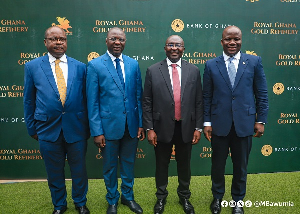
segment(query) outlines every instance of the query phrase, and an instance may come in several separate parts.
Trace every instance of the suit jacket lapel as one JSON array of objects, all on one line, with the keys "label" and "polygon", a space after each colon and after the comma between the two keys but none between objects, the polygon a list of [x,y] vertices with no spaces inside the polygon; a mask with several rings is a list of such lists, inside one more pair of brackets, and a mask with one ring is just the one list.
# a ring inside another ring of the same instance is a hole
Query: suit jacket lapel
[{"label": "suit jacket lapel", "polygon": [[[114,81],[122,93],[124,94],[124,92],[123,87],[121,83],[115,67],[109,55],[106,52],[104,59],[104,64],[106,67],[108,71],[112,77]],[[127,66],[128,68],[128,64],[126,67],[125,65],[125,60],[124,63],[125,71]],[[126,72],[125,75],[126,77]],[[123,59],[124,61],[124,58]]]},{"label": "suit jacket lapel", "polygon": [[228,74],[227,68],[225,63],[224,58],[225,57],[221,56],[217,59],[216,64],[217,68],[218,67],[220,73],[224,80],[227,84],[230,89],[231,91],[232,89],[232,88],[230,80]]},{"label": "suit jacket lapel", "polygon": [[58,98],[60,97],[57,87],[53,74],[49,61],[49,59],[48,55],[45,55],[42,60],[41,67],[46,76],[46,77],[52,88],[55,92],[57,94]]},{"label": "suit jacket lapel", "polygon": [[[132,79],[133,80],[135,79],[130,77],[131,73],[130,70],[131,72],[131,67],[129,62],[128,61],[126,56],[124,54],[123,57],[124,66],[125,78],[125,92],[126,92],[128,87],[130,87],[130,86],[135,84],[136,83],[131,83]],[[121,85],[121,82],[120,83]]]},{"label": "suit jacket lapel", "polygon": [[170,93],[170,95],[174,101],[173,91],[170,78],[168,67],[166,60],[163,60],[161,63],[161,67],[160,65],[159,69],[162,75],[168,89]]},{"label": "suit jacket lapel", "polygon": [[244,54],[241,53],[241,57],[240,58],[238,67],[236,76],[235,81],[233,88],[233,90],[235,89],[241,78],[246,68],[248,63],[248,59],[246,58]]},{"label": "suit jacket lapel", "polygon": [[67,57],[68,69],[68,73],[67,88],[66,102],[67,102],[73,82],[76,70],[77,70],[74,63],[73,64],[73,60],[71,58]]}]

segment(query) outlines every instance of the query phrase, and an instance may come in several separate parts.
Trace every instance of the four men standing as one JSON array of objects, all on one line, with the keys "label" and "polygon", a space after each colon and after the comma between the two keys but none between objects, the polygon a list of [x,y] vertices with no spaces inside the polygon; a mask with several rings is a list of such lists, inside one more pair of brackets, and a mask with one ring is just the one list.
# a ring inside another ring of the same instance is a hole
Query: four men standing
[{"label": "four men standing", "polygon": [[[109,205],[106,213],[116,213],[120,194],[118,190],[117,170],[119,165],[122,182],[121,187],[121,203],[127,206],[135,213],[144,213],[139,204],[135,202],[133,191],[135,159],[138,141],[145,138],[144,128],[146,130],[149,143],[154,146],[156,161],[156,170],[155,174],[157,202],[154,207],[154,213],[163,213],[167,197],[168,169],[173,146],[175,146],[175,158],[177,162],[178,183],[177,194],[185,212],[191,214],[195,213],[192,205],[189,200],[191,193],[189,188],[191,177],[191,169],[190,165],[192,145],[199,142],[204,123],[205,137],[211,142],[213,151],[212,160],[212,191],[214,199],[210,206],[212,213],[221,213],[221,202],[225,189],[224,173],[226,161],[230,149],[233,165],[232,197],[236,202],[243,199],[245,195],[248,158],[251,150],[253,132],[257,133],[253,137],[261,137],[264,132],[264,125],[267,121],[268,103],[266,80],[260,57],[240,53],[242,33],[239,28],[230,25],[222,33],[223,56],[207,61],[203,78],[203,96],[199,68],[181,59],[185,49],[183,40],[180,36],[174,35],[168,38],[164,47],[167,58],[147,68],[143,95],[141,75],[137,61],[123,54],[127,37],[121,29],[116,27],[109,30],[106,40],[107,52],[88,63],[87,74],[85,65],[65,55],[67,44],[65,32],[56,26],[47,29],[45,35],[45,45],[49,51],[48,55],[44,56],[25,64],[24,108],[25,112],[25,120],[29,134],[40,143],[40,149],[47,169],[49,186],[54,206],[54,213],[64,213],[67,207],[64,179],[64,162],[66,155],[70,166],[73,183],[73,199],[78,213],[90,213],[86,206],[87,178],[85,165],[86,141],[89,136],[87,116],[88,111],[90,132],[94,139],[95,145],[101,149],[103,157],[103,175],[107,191],[106,198]],[[233,213],[243,213],[243,209],[237,206],[233,209]]]}]

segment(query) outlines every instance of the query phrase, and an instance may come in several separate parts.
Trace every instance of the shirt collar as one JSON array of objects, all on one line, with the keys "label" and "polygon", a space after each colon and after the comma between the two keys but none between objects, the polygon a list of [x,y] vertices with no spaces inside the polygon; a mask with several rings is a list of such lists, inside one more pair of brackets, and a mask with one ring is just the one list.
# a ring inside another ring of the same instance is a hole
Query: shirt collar
[{"label": "shirt collar", "polygon": [[[56,58],[54,57],[48,52],[48,55],[50,64],[54,62],[55,62]],[[67,58],[65,53],[61,58],[59,58],[61,62],[63,62],[67,63]]]},{"label": "shirt collar", "polygon": [[[109,55],[113,62],[114,60],[115,62],[116,57],[114,56],[107,50],[108,55]],[[119,60],[123,62],[122,53],[121,54],[118,58],[121,59]]]},{"label": "shirt collar", "polygon": [[181,68],[181,58],[175,63],[171,62],[168,57],[167,59],[166,57],[168,67],[172,65],[170,64],[177,64],[177,66]]},{"label": "shirt collar", "polygon": [[[230,56],[226,55],[224,51],[223,50],[223,55],[225,63],[227,60],[229,60]],[[232,56],[235,57],[233,58],[239,60],[241,55],[241,54],[240,50],[236,55]]]}]

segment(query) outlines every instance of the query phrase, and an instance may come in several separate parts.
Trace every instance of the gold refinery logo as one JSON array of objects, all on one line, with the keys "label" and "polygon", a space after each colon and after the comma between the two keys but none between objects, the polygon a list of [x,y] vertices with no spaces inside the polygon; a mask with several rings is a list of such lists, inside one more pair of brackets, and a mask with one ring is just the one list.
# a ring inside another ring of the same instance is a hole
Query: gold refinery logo
[{"label": "gold refinery logo", "polygon": [[179,19],[175,19],[175,21],[174,19],[171,25],[172,29],[176,32],[181,32],[184,28],[184,23],[183,21]]},{"label": "gold refinery logo", "polygon": [[68,28],[73,28],[69,25],[69,21],[70,20],[66,19],[66,17],[56,17],[57,20],[59,24],[56,25],[55,23],[52,23],[52,26],[57,26],[63,29],[63,31],[64,29],[67,35],[72,35],[72,32],[69,31]]},{"label": "gold refinery logo", "polygon": [[91,52],[88,56],[87,60],[88,58],[88,61],[90,61],[100,56],[97,52]]},{"label": "gold refinery logo", "polygon": [[245,1],[250,1],[252,3],[260,0],[247,0]]},{"label": "gold refinery logo", "polygon": [[279,95],[283,93],[284,91],[284,85],[281,83],[275,83],[273,87],[273,92],[277,95]]},{"label": "gold refinery logo", "polygon": [[257,56],[257,55],[254,51],[250,51],[246,50],[246,54]]},{"label": "gold refinery logo", "polygon": [[271,154],[273,150],[271,145],[264,145],[261,150],[261,152],[264,156],[268,156],[271,155]]}]

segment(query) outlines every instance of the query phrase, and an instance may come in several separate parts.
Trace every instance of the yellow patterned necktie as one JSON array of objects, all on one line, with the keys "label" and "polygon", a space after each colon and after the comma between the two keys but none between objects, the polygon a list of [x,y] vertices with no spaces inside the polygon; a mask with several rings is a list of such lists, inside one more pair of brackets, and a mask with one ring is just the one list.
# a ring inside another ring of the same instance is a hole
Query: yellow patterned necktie
[{"label": "yellow patterned necktie", "polygon": [[65,81],[62,70],[59,65],[60,60],[58,59],[56,59],[55,62],[55,70],[57,81],[57,85],[60,96],[60,99],[63,106],[64,106],[66,98],[66,90],[67,90]]}]

